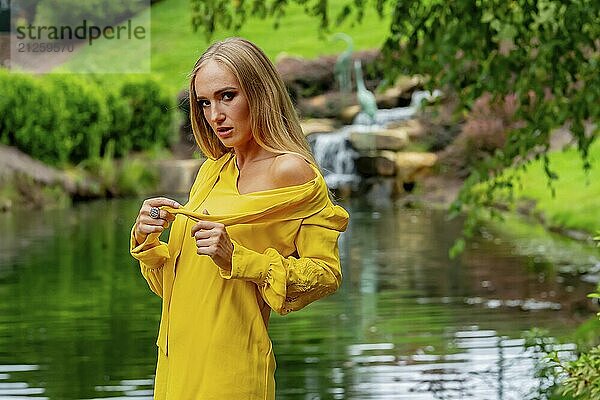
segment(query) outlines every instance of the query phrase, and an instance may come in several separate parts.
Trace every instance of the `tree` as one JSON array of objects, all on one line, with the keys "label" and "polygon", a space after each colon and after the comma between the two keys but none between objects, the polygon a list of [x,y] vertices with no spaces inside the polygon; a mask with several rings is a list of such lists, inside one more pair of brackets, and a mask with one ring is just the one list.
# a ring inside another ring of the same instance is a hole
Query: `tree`
[{"label": "tree", "polygon": [[[556,128],[566,126],[570,129],[586,170],[591,168],[587,150],[600,132],[597,122],[600,112],[600,2],[593,0],[473,0],[458,1],[429,0],[190,0],[193,8],[192,25],[209,35],[218,28],[239,29],[249,17],[263,18],[273,15],[276,20],[285,14],[287,5],[293,1],[303,6],[306,12],[318,19],[320,30],[328,31],[331,23],[331,5],[342,3],[341,12],[334,17],[336,24],[348,18],[360,21],[367,7],[374,7],[380,15],[392,11],[389,35],[382,49],[382,61],[387,81],[392,83],[399,74],[423,74],[429,77],[428,86],[455,92],[460,100],[459,111],[468,112],[477,98],[488,92],[497,102],[509,95],[515,98],[518,106],[514,117],[519,123],[506,139],[505,146],[473,168],[451,210],[453,215],[468,210],[464,232],[467,237],[473,234],[482,213],[493,212],[494,195],[499,188],[512,189],[514,179],[501,172],[507,167],[525,168],[532,159],[542,158],[550,187],[557,175],[551,168],[548,156],[551,132]],[[459,251],[465,242],[460,238],[453,249]],[[486,181],[485,190],[473,190]]]}]

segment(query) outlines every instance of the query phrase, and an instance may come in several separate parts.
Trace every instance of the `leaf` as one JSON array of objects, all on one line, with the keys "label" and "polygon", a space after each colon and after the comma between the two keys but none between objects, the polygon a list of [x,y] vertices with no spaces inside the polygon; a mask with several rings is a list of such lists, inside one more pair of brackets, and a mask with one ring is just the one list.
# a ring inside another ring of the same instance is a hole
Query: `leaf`
[{"label": "leaf", "polygon": [[450,259],[454,259],[465,250],[465,240],[462,238],[458,238],[452,246],[449,251],[449,257]]}]

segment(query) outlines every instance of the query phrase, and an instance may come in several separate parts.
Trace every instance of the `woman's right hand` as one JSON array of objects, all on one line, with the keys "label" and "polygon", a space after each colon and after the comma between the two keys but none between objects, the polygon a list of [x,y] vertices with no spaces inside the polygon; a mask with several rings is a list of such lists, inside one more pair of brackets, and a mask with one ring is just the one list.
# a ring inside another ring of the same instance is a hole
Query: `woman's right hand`
[{"label": "woman's right hand", "polygon": [[154,218],[149,215],[152,208],[158,208],[162,206],[169,206],[175,208],[179,208],[180,204],[174,200],[162,197],[158,197],[156,198],[151,198],[144,201],[137,217],[135,225],[134,234],[137,243],[140,244],[144,242],[149,233],[162,233],[170,224],[175,219],[174,215],[164,210],[159,210],[159,218]]}]

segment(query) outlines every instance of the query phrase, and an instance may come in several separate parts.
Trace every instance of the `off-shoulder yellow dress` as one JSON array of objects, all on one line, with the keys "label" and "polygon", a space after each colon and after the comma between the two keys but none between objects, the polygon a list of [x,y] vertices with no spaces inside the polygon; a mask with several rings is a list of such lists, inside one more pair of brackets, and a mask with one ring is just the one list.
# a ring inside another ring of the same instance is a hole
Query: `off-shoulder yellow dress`
[{"label": "off-shoulder yellow dress", "polygon": [[[334,291],[340,286],[341,274],[337,238],[347,225],[348,215],[344,209],[330,201],[324,179],[315,167],[316,178],[304,184],[241,195],[237,189],[238,170],[234,153],[227,153],[218,159],[205,161],[191,190],[189,202],[181,208],[168,210],[177,214],[171,228],[168,243],[161,242],[156,234],[149,235],[144,243],[137,245],[132,233],[130,252],[140,262],[142,274],[153,292],[163,299],[161,322],[158,340],[159,351],[154,392],[155,400],[271,400],[275,398],[275,360],[267,329],[271,309],[284,315]],[[197,254],[191,228],[198,218],[224,223],[234,245],[231,273],[224,273],[209,256]],[[200,214],[206,208],[211,215]]]}]

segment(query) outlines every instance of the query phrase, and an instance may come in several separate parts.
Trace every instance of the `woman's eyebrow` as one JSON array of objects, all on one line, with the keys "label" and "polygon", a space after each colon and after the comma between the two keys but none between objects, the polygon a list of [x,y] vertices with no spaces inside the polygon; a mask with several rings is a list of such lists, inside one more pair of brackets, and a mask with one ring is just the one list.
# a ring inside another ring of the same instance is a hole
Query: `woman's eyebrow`
[{"label": "woman's eyebrow", "polygon": [[[236,89],[238,88],[229,86],[218,90],[214,92],[213,96],[217,96],[223,93],[224,92],[232,90],[238,90]],[[197,96],[197,100],[200,99],[206,99],[206,97],[204,96]]]}]

